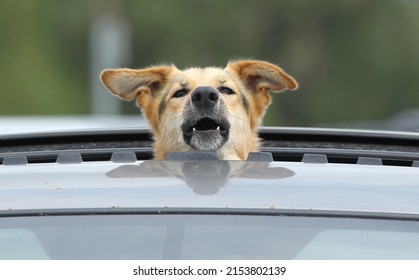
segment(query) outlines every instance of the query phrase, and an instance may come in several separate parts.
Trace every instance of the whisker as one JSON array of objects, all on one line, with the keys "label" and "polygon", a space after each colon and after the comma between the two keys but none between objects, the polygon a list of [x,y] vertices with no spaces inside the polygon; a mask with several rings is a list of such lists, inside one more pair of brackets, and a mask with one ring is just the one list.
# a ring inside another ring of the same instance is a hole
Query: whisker
[{"label": "whisker", "polygon": [[230,116],[234,118],[243,122],[246,122],[246,120],[239,117],[233,114],[229,113],[229,117]]},{"label": "whisker", "polygon": [[172,125],[184,117],[183,116],[182,114],[179,115],[171,116],[171,117],[167,119],[167,123],[168,125]]}]

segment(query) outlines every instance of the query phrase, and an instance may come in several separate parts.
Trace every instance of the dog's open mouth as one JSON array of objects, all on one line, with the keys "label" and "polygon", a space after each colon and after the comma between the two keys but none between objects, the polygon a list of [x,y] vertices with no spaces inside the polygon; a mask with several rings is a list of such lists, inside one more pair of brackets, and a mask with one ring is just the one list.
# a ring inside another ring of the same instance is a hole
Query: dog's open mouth
[{"label": "dog's open mouth", "polygon": [[183,123],[182,128],[185,142],[189,145],[196,150],[203,150],[214,151],[218,149],[226,142],[228,138],[229,126],[228,122],[223,120],[218,120],[206,117],[190,123]]},{"label": "dog's open mouth", "polygon": [[219,132],[221,133],[226,131],[226,126],[210,118],[203,118],[196,122],[192,127],[192,133],[201,132],[206,133]]}]

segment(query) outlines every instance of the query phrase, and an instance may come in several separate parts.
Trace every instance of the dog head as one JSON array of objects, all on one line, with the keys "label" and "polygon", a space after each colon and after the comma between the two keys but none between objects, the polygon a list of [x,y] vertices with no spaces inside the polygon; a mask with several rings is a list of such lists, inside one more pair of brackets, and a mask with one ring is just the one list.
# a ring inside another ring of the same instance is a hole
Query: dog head
[{"label": "dog head", "polygon": [[136,104],[141,108],[151,127],[155,139],[154,150],[154,159],[164,159],[168,152],[190,151],[194,150],[205,151],[216,151],[219,159],[246,159],[249,152],[259,150],[259,141],[257,131],[267,107],[271,101],[269,91],[276,92],[288,89],[295,90],[298,86],[294,79],[277,66],[263,61],[246,60],[230,62],[224,69],[212,67],[202,68],[191,68],[181,71],[173,65],[159,66],[136,70],[132,69],[106,69],[101,74],[101,79],[105,86],[115,95],[127,101],[136,99]]}]

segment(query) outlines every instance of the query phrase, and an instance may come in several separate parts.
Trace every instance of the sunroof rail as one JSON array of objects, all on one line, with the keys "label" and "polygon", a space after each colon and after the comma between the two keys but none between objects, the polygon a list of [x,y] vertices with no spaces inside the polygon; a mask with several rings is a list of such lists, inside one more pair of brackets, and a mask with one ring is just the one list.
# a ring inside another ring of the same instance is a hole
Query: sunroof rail
[{"label": "sunroof rail", "polygon": [[[326,158],[328,163],[343,163],[354,164],[358,163],[360,158],[377,158],[383,165],[412,166],[418,165],[419,159],[419,134],[414,133],[350,130],[290,128],[261,128],[260,133],[262,140],[262,151],[271,153],[275,161],[303,161],[304,155],[321,155]],[[77,158],[82,158],[77,162],[96,161],[110,161],[114,153],[121,152],[133,153],[136,160],[146,160],[152,158],[152,138],[149,129],[125,129],[120,130],[80,131],[57,133],[31,134],[0,136],[0,163],[5,165],[19,163],[35,163],[57,162],[62,163],[66,162],[65,158],[70,154]],[[130,161],[135,160],[131,156]]]}]

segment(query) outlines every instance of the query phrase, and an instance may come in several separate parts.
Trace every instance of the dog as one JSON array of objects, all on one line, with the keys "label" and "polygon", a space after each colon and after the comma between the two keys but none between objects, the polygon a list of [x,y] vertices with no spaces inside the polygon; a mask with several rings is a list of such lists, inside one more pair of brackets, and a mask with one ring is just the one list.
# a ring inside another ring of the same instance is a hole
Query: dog
[{"label": "dog", "polygon": [[100,78],[105,87],[113,94],[127,101],[135,100],[150,124],[154,140],[154,159],[163,160],[169,152],[198,151],[210,151],[215,152],[219,160],[245,160],[250,152],[258,151],[260,146],[260,140],[258,136],[258,128],[261,124],[266,109],[271,102],[270,92],[278,92],[286,90],[296,90],[298,85],[294,78],[277,66],[265,61],[251,60],[230,61],[224,69],[215,67],[178,69],[175,65],[162,65],[139,69],[106,69],[100,74]]}]

